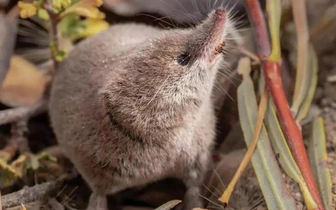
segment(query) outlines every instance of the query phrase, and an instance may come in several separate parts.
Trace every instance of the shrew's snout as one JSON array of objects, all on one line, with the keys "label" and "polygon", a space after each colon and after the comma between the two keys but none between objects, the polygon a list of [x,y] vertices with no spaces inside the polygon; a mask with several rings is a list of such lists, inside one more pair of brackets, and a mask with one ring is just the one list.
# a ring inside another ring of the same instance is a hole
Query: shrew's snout
[{"label": "shrew's snout", "polygon": [[198,39],[202,41],[199,44],[199,58],[205,58],[211,62],[214,58],[214,57],[221,53],[225,44],[224,38],[226,31],[226,27],[227,15],[224,9],[218,9],[209,14],[208,18],[200,25],[197,28]]}]

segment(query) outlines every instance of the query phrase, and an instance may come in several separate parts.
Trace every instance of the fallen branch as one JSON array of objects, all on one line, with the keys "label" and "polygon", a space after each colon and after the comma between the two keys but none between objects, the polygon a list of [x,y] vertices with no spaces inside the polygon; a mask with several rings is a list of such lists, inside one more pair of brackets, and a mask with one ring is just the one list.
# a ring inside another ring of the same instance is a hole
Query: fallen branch
[{"label": "fallen branch", "polygon": [[22,204],[33,202],[41,199],[45,196],[50,195],[57,191],[60,187],[62,182],[58,181],[51,181],[53,182],[48,182],[30,187],[25,187],[22,189],[16,192],[10,194],[4,195],[1,197],[2,201],[2,208],[4,209],[13,207],[18,206]]},{"label": "fallen branch", "polygon": [[47,109],[47,101],[44,99],[42,99],[37,102],[37,103],[33,105],[28,107],[24,107],[14,108],[6,110],[0,111],[0,125],[2,125],[19,121],[20,120],[25,118],[29,118],[36,115],[46,111]]}]

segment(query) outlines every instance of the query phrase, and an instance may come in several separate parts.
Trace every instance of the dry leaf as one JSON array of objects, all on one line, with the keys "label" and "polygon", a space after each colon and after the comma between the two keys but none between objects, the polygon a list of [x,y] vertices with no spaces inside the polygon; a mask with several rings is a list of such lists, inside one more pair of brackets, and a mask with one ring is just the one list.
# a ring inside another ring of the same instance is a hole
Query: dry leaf
[{"label": "dry leaf", "polygon": [[42,72],[34,65],[28,61],[19,56],[15,55],[11,58],[9,70],[4,81],[0,90],[0,102],[9,106],[14,106],[12,107],[21,106],[26,106],[34,104],[41,96],[44,90],[46,82],[49,80],[49,77]]}]

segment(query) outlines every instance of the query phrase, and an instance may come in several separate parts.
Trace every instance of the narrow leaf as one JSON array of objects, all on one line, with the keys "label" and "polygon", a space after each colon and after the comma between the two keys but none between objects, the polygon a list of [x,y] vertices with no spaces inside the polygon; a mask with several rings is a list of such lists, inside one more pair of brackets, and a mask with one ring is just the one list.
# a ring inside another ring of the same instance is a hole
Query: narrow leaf
[{"label": "narrow leaf", "polygon": [[27,209],[24,204],[21,204],[20,209],[21,210],[27,210]]},{"label": "narrow leaf", "polygon": [[330,173],[328,166],[328,161],[326,147],[326,139],[324,127],[323,123],[323,119],[320,117],[313,120],[312,125],[312,132],[309,144],[308,155],[309,153],[309,159],[312,166],[313,173],[318,185],[319,191],[322,196],[322,201],[324,206],[326,210],[332,210],[332,183]]},{"label": "narrow leaf", "polygon": [[294,113],[297,122],[301,122],[308,112],[309,108],[311,104],[316,87],[317,81],[317,59],[315,51],[309,40],[309,32],[305,5],[304,1],[300,0],[301,1],[292,0],[293,12],[296,31],[297,32],[292,34],[296,37],[296,44],[292,46],[295,47],[292,51],[296,51],[296,77],[294,93],[291,109]]},{"label": "narrow leaf", "polygon": [[270,101],[265,119],[267,130],[269,134],[274,150],[279,154],[279,161],[281,166],[288,176],[290,176],[294,181],[298,183],[303,194],[306,206],[307,206],[308,210],[315,209],[318,207],[316,203],[312,197],[299,169],[291,153],[286,141],[275,112],[274,104]]},{"label": "narrow leaf", "polygon": [[[285,184],[279,167],[264,125],[263,125],[255,152],[252,157],[252,163],[254,168],[262,191],[269,209],[279,209],[277,210],[297,209],[294,198],[292,196],[289,192]],[[249,74],[250,72],[250,62],[248,58],[244,58],[240,60],[238,68],[239,73],[243,74],[243,81],[238,88],[238,103],[240,123],[244,134],[244,138],[247,145],[250,145],[255,127],[255,123],[257,120],[257,113],[258,108],[254,88],[253,82]]]},{"label": "narrow leaf", "polygon": [[240,164],[238,169],[228,186],[219,199],[222,202],[226,205],[229,203],[229,200],[233,191],[234,191],[235,186],[237,183],[243,172],[250,161],[253,154],[256,148],[264,118],[267,105],[268,97],[266,89],[263,88],[263,95],[262,95],[260,104],[258,112],[258,118],[256,123],[256,127],[254,131],[253,138],[243,159]]},{"label": "narrow leaf", "polygon": [[272,14],[268,17],[268,22],[270,33],[272,45],[272,50],[270,55],[268,58],[268,60],[276,62],[280,62],[281,57],[280,40],[280,31],[281,13],[281,9],[282,9],[281,5],[281,1],[275,0],[269,0],[267,3],[267,10],[268,14]]},{"label": "narrow leaf", "polygon": [[306,116],[312,103],[317,84],[318,76],[318,65],[317,56],[313,46],[309,43],[309,49],[307,61],[308,63],[308,68],[304,75],[304,78],[301,79],[307,81],[306,83],[305,81],[306,86],[300,94],[305,95],[305,96],[302,101],[300,107],[296,116],[296,120],[299,122],[303,120]]}]

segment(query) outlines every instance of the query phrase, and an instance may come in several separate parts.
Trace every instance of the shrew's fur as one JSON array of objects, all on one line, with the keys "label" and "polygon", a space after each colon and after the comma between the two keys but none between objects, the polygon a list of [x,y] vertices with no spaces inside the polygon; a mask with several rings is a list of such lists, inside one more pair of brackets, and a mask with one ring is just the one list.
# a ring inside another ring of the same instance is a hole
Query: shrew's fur
[{"label": "shrew's fur", "polygon": [[203,205],[198,194],[207,168],[215,134],[215,117],[211,99],[211,93],[218,68],[223,61],[223,56],[215,54],[215,49],[225,38],[230,24],[226,13],[220,9],[211,13],[206,21],[192,29],[183,29],[162,30],[139,24],[116,25],[103,32],[80,43],[60,66],[56,73],[52,86],[50,105],[50,118],[58,141],[65,153],[72,161],[93,191],[88,208],[92,210],[107,210],[106,195],[113,194],[128,188],[145,184],[168,177],[175,177],[183,180],[187,187],[184,203],[184,208],[189,210]]}]

